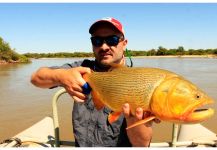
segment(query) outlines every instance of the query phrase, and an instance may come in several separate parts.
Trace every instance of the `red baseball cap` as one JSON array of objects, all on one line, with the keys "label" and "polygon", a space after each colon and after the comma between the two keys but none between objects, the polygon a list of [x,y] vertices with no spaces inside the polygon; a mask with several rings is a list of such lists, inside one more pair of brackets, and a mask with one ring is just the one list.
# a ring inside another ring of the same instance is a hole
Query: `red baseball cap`
[{"label": "red baseball cap", "polygon": [[98,20],[92,24],[89,30],[89,33],[92,34],[93,34],[94,31],[96,26],[99,25],[99,24],[104,22],[105,23],[106,22],[112,24],[117,30],[118,28],[118,32],[119,30],[124,36],[124,30],[122,24],[117,20],[111,17],[105,17],[107,18],[103,18],[99,20]]}]

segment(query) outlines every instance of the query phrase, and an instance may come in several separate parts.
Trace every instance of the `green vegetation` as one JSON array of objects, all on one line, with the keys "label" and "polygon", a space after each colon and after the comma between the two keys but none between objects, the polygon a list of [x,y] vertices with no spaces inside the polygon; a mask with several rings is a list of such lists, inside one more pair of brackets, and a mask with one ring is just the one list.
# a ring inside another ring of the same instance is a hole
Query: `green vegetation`
[{"label": "green vegetation", "polygon": [[25,62],[29,62],[29,60],[26,56],[16,53],[15,50],[12,50],[7,42],[5,42],[0,36],[0,63],[9,63],[20,62],[24,63]]},{"label": "green vegetation", "polygon": [[[217,55],[217,49],[199,49],[195,50],[193,49],[185,50],[184,47],[180,46],[176,49],[166,49],[161,46],[157,48],[159,49],[144,50],[128,50],[131,56],[164,56],[171,55],[175,56],[188,55]],[[63,58],[80,57],[93,57],[93,53],[91,52],[76,52],[72,53],[64,52],[60,52],[58,53],[28,53],[24,54],[26,57],[31,58]],[[127,56],[126,53],[125,56]]]},{"label": "green vegetation", "polygon": [[189,55],[217,55],[217,48],[215,49],[195,49],[197,50],[193,49],[185,50],[183,46],[180,46],[176,49],[167,49],[161,46],[159,47],[157,48],[159,49],[153,49],[146,51],[148,50],[135,51],[137,50],[129,50],[129,51],[132,57],[133,56],[161,56],[172,55],[176,56]]},{"label": "green vegetation", "polygon": [[76,52],[72,53],[66,52],[60,52],[56,53],[28,53],[24,54],[26,57],[31,58],[37,58],[35,59],[42,58],[64,58],[79,57],[93,57],[93,53],[92,52],[86,53],[88,52]]}]

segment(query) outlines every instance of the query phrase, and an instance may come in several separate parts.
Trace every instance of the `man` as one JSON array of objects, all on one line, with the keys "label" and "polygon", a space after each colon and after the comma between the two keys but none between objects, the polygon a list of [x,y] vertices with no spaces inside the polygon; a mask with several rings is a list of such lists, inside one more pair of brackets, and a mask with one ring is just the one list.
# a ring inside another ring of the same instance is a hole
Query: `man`
[{"label": "man", "polygon": [[96,146],[149,146],[152,135],[151,123],[142,124],[126,131],[126,127],[148,116],[147,112],[143,112],[142,108],[137,108],[135,117],[130,114],[130,107],[128,103],[123,106],[123,115],[118,120],[111,124],[108,122],[107,118],[111,110],[105,106],[102,110],[96,110],[92,101],[91,96],[86,95],[83,93],[82,86],[86,83],[82,77],[83,74],[92,72],[90,71],[108,71],[113,64],[121,65],[125,65],[124,50],[126,49],[127,43],[122,25],[119,21],[113,18],[106,18],[99,20],[92,24],[89,30],[95,59],[94,61],[86,60],[82,62],[75,62],[72,64],[66,64],[60,67],[44,67],[40,69],[32,75],[31,82],[36,86],[43,88],[49,88],[57,86],[63,86],[66,90],[73,98],[75,101],[73,109],[73,129],[75,138],[76,146],[89,146],[87,147]]}]

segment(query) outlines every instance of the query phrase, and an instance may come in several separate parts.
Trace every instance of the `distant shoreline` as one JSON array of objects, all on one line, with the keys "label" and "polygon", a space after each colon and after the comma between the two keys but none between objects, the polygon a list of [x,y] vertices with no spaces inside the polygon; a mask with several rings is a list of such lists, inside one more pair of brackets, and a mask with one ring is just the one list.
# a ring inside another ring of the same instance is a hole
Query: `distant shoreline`
[{"label": "distant shoreline", "polygon": [[[133,58],[212,58],[216,59],[217,57],[217,55],[162,55],[160,56],[130,56]],[[71,57],[59,58],[61,57],[49,58],[44,57],[42,58],[36,58],[39,59],[64,59],[77,58],[75,59],[82,58],[91,58],[95,59],[92,57]],[[0,65],[9,64],[18,64],[23,62],[14,61],[12,62],[7,62],[3,60],[0,60]],[[32,59],[37,59],[35,58],[29,58]]]},{"label": "distant shoreline", "polygon": [[[130,56],[133,58],[217,58],[217,55],[161,55],[159,56]],[[61,58],[60,57],[50,58],[42,57],[44,58],[32,58],[30,59],[34,59],[65,59],[61,57]],[[75,59],[82,58],[93,58],[94,60],[94,57],[64,57],[66,58],[70,58],[68,59],[73,58],[77,58]],[[127,57],[126,55],[125,57]]]}]

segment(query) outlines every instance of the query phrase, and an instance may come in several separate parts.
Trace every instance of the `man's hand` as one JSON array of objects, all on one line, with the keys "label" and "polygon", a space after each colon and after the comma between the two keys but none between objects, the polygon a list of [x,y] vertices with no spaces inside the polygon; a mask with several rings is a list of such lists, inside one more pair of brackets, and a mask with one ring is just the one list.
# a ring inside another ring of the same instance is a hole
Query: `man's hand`
[{"label": "man's hand", "polygon": [[91,70],[89,68],[81,67],[78,67],[74,68],[65,70],[61,73],[59,78],[62,85],[66,90],[73,98],[76,102],[84,102],[85,98],[86,100],[86,95],[82,93],[82,86],[87,82],[81,77],[86,73],[91,73]]},{"label": "man's hand", "polygon": [[82,76],[86,73],[91,73],[91,72],[90,68],[83,67],[79,67],[68,69],[52,69],[44,67],[42,67],[32,75],[31,80],[32,83],[36,86],[43,88],[48,88],[56,86],[63,86],[69,94],[73,97],[76,102],[84,102],[85,98],[86,100],[86,95],[82,93],[82,87],[86,82],[83,78]]},{"label": "man's hand", "polygon": [[[148,147],[150,144],[152,137],[152,125],[153,121],[151,121],[144,124],[139,125],[135,127],[128,129],[127,132],[128,137],[132,145],[138,147]],[[130,112],[130,107],[128,103],[125,103],[123,107],[123,112],[126,119],[127,125],[128,126],[129,126],[137,122],[138,121],[143,119],[151,115],[147,112],[144,112],[142,108],[137,108],[136,110],[136,114],[134,117]],[[154,121],[157,123],[161,122],[157,119]]]}]

